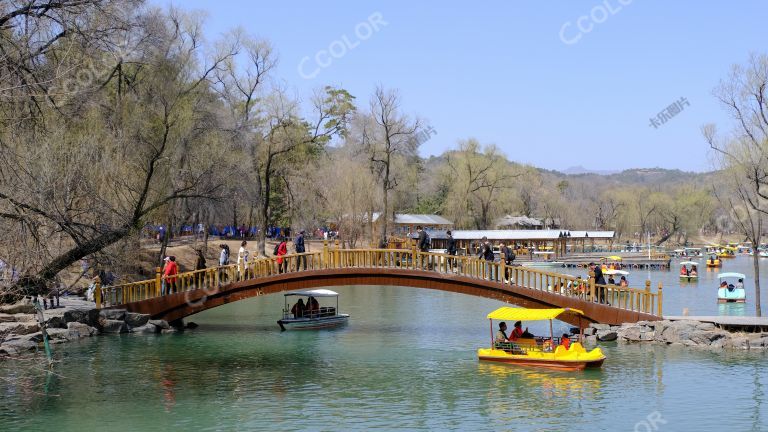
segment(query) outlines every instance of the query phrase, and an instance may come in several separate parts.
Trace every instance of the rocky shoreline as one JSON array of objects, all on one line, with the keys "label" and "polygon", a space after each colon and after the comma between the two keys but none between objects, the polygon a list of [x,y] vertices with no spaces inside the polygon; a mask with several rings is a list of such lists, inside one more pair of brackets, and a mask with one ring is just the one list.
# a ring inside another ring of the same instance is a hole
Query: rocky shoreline
[{"label": "rocky shoreline", "polygon": [[[75,299],[64,299],[62,307],[44,310],[46,331],[51,344],[58,344],[93,336],[107,334],[133,333],[138,334],[157,334],[177,332],[182,329],[162,320],[151,320],[149,315],[128,312],[124,310],[96,309],[93,303]],[[31,301],[23,301],[16,304],[0,307],[0,357],[18,356],[28,352],[39,350],[43,345],[43,338],[34,305]]]},{"label": "rocky shoreline", "polygon": [[616,341],[624,343],[649,342],[670,345],[676,345],[717,350],[725,349],[742,350],[768,350],[768,333],[733,332],[720,328],[712,323],[693,320],[662,320],[660,321],[642,321],[635,323],[626,323],[619,326],[612,326],[605,324],[592,324],[585,329],[586,343],[595,345],[600,342]]}]

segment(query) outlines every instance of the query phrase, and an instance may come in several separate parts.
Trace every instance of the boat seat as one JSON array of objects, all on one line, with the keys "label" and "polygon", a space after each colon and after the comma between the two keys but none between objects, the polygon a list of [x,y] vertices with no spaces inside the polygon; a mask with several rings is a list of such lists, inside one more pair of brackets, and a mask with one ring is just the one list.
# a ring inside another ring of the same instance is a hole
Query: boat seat
[{"label": "boat seat", "polygon": [[586,350],[580,342],[573,342],[570,347],[570,351],[580,353],[584,353],[588,352]]},{"label": "boat seat", "polygon": [[512,354],[521,355],[526,354],[525,350],[515,343],[509,342],[496,342],[494,346],[496,349],[500,349],[504,351]]}]

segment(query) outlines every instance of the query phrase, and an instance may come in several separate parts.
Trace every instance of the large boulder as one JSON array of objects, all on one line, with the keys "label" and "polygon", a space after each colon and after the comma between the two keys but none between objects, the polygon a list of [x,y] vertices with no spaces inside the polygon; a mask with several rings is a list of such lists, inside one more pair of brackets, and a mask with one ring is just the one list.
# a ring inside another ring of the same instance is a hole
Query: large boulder
[{"label": "large boulder", "polygon": [[15,356],[19,354],[21,352],[15,348],[9,345],[0,345],[0,358],[4,357]]},{"label": "large boulder", "polygon": [[141,327],[147,324],[150,318],[150,315],[137,313],[127,312],[124,319],[127,325],[131,327]]},{"label": "large boulder", "polygon": [[63,316],[52,316],[46,319],[46,327],[49,328],[67,329],[67,324]]},{"label": "large boulder", "polygon": [[609,329],[605,330],[599,330],[596,335],[596,336],[598,340],[603,342],[614,341],[617,339],[618,335],[616,331]]},{"label": "large boulder", "polygon": [[750,348],[750,343],[748,338],[742,335],[732,335],[725,344],[724,347],[729,348],[747,350]]},{"label": "large boulder", "polygon": [[600,330],[606,330],[610,329],[610,325],[609,324],[593,323],[589,326],[599,331]]},{"label": "large boulder", "polygon": [[34,303],[30,299],[25,297],[25,298],[21,300],[14,304],[0,306],[0,313],[13,314],[21,313],[26,314],[30,314],[35,313],[35,308]]},{"label": "large boulder", "polygon": [[102,332],[107,334],[111,334],[124,333],[128,331],[128,328],[123,320],[116,320],[106,319],[101,321]]},{"label": "large boulder", "polygon": [[13,315],[15,318],[17,322],[28,322],[32,321],[34,322],[38,322],[38,319],[37,314],[26,314],[18,313],[20,314],[15,314]]},{"label": "large boulder", "polygon": [[699,330],[711,331],[716,329],[716,325],[710,322],[701,322],[696,325],[696,329]]},{"label": "large boulder", "polygon": [[131,329],[131,332],[139,334],[155,334],[160,332],[161,328],[153,324],[148,323],[144,325],[139,327],[135,327]]},{"label": "large boulder", "polygon": [[617,337],[623,340],[635,342],[642,341],[650,341],[654,339],[655,332],[646,327],[647,326],[630,325],[632,326],[622,326],[616,331]]},{"label": "large boulder", "polygon": [[86,324],[89,322],[88,318],[88,314],[86,311],[78,310],[68,310],[63,313],[63,318],[66,323],[76,322]]},{"label": "large boulder", "polygon": [[764,348],[764,346],[763,339],[761,334],[752,334],[747,336],[749,345],[749,349],[760,349]]},{"label": "large boulder", "polygon": [[0,313],[0,323],[14,322],[16,321],[16,317],[12,314]]},{"label": "large boulder", "polygon": [[69,339],[76,339],[93,336],[99,331],[95,328],[79,322],[69,322],[67,325]]},{"label": "large boulder", "polygon": [[65,328],[64,329],[60,328],[54,328],[50,329],[47,329],[46,332],[48,334],[49,340],[62,340],[66,341],[69,340],[69,330]]},{"label": "large boulder", "polygon": [[170,329],[171,328],[168,322],[164,320],[149,320],[148,323],[156,326],[162,330]]},{"label": "large boulder", "polygon": [[693,342],[697,345],[709,346],[716,340],[722,339],[727,337],[727,332],[719,330],[697,330],[689,334],[689,340]]},{"label": "large boulder", "polygon": [[22,322],[18,322],[0,323],[0,334],[9,334],[24,335],[34,333],[40,330],[39,325],[34,321],[26,321]]},{"label": "large boulder", "polygon": [[660,336],[660,340],[667,343],[680,343],[686,345],[690,345],[685,341],[690,341],[693,333],[697,331],[696,327],[700,322],[688,320],[670,322],[670,325],[664,328]]},{"label": "large boulder", "polygon": [[100,317],[109,320],[118,320],[122,321],[125,320],[126,311],[123,309],[104,309],[99,312]]},{"label": "large boulder", "polygon": [[13,349],[18,352],[28,351],[36,349],[38,347],[38,343],[27,339],[17,338],[13,338],[15,339],[3,341],[2,347],[4,348],[8,347]]}]

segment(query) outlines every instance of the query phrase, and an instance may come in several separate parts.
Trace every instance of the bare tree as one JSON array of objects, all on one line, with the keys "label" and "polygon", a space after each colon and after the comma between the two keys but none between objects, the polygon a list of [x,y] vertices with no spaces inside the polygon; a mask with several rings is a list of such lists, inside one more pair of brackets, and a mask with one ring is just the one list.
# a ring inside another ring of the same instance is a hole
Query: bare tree
[{"label": "bare tree", "polygon": [[[740,215],[734,218],[742,229],[742,233],[753,232],[752,236],[758,238],[762,230],[762,216],[756,221],[752,211],[758,212],[762,215],[768,214],[768,54],[752,55],[745,66],[734,65],[731,75],[715,89],[714,94],[723,106],[735,120],[735,125],[731,134],[725,139],[719,137],[714,125],[703,126],[703,133],[709,145],[720,157],[721,166],[743,180],[733,189],[739,202],[747,206],[749,210],[742,210]],[[755,260],[755,279],[756,315],[761,316],[759,274],[759,263]],[[758,241],[754,246],[760,246]]]},{"label": "bare tree", "polygon": [[370,103],[370,111],[366,114],[372,121],[363,128],[362,146],[369,159],[371,169],[376,175],[380,183],[382,194],[382,210],[379,236],[381,241],[385,240],[388,229],[388,221],[390,217],[390,193],[397,188],[400,177],[393,168],[398,159],[407,158],[415,156],[421,143],[415,137],[416,133],[423,127],[423,122],[419,119],[412,119],[401,112],[399,94],[393,90],[386,90],[379,85],[375,91]]},{"label": "bare tree", "polygon": [[[206,115],[202,106],[211,100],[206,84],[210,75],[230,53],[224,53],[200,65],[199,24],[172,13],[164,26],[149,28],[156,49],[143,49],[144,61],[132,66],[132,80],[116,84],[114,76],[102,85],[103,92],[86,92],[72,99],[64,109],[76,116],[72,118],[49,116],[46,126],[47,132],[21,127],[6,131],[0,137],[0,179],[0,220],[11,229],[25,230],[28,249],[38,252],[35,260],[22,269],[22,277],[8,290],[12,295],[44,293],[47,284],[61,271],[82,258],[98,252],[139,231],[150,216],[177,200],[214,197],[220,186],[211,180],[215,162],[206,151],[211,134],[201,133]],[[123,94],[112,91],[119,85],[127,85]]]}]

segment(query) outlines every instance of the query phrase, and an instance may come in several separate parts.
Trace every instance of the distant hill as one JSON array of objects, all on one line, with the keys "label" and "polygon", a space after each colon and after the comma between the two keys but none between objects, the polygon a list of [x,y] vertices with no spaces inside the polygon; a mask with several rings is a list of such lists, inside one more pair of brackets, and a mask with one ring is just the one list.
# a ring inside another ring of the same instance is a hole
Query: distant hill
[{"label": "distant hill", "polygon": [[607,175],[616,174],[621,171],[615,170],[590,170],[585,168],[581,166],[573,166],[575,167],[570,167],[562,172],[563,174],[570,175],[592,174],[603,175]]}]

